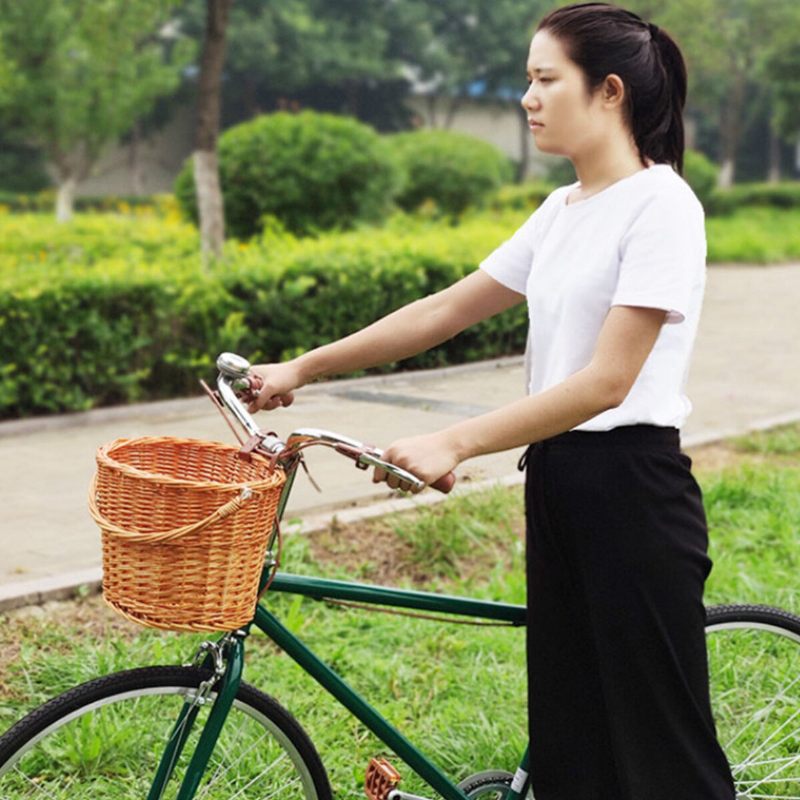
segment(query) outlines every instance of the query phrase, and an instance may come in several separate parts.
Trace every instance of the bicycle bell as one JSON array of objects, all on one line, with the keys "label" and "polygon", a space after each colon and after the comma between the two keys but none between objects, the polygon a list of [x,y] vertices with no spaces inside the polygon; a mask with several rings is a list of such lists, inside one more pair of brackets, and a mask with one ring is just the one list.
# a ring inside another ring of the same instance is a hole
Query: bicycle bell
[{"label": "bicycle bell", "polygon": [[251,366],[248,360],[234,353],[226,352],[219,355],[216,362],[216,365],[221,374],[225,377],[232,380],[238,378],[247,377]]}]

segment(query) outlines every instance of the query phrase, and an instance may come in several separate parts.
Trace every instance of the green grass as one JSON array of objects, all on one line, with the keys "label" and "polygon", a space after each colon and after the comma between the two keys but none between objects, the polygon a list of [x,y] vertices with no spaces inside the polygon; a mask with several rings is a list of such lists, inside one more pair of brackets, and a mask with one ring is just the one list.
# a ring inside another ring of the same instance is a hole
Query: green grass
[{"label": "green grass", "polygon": [[800,260],[800,209],[781,209],[748,207],[739,210],[727,217],[709,217],[706,221],[709,263],[724,263],[731,262],[765,264]]},{"label": "green grass", "polygon": [[[524,632],[520,629],[449,626],[421,620],[335,608],[302,598],[276,595],[268,598],[267,605],[447,772],[460,778],[486,768],[512,768],[524,741],[525,675]],[[715,565],[707,584],[706,603],[753,602],[779,605],[800,613],[798,562],[800,520],[800,425],[736,441],[736,447],[768,458],[700,476],[710,526],[710,553]],[[521,489],[517,487],[452,499],[438,506],[380,521],[359,531],[359,540],[397,547],[391,582],[516,603],[525,602]],[[136,628],[99,609],[98,600],[89,598],[36,616],[14,615],[0,621],[0,651],[9,663],[0,672],[0,731],[24,711],[78,682],[115,670],[154,663],[180,663],[188,661],[200,636],[168,634]],[[361,798],[364,769],[369,758],[386,750],[269,642],[257,634],[249,639],[246,679],[278,698],[302,723],[319,749],[338,798]],[[350,566],[318,557],[308,537],[289,537],[283,561],[287,571],[342,577],[353,572]],[[425,795],[425,786],[408,773],[403,789]],[[330,534],[343,548],[348,545],[346,527]],[[371,577],[368,563],[355,570]]]},{"label": "green grass", "polygon": [[800,425],[786,425],[765,431],[753,433],[734,440],[734,445],[742,452],[788,456],[800,456]]}]

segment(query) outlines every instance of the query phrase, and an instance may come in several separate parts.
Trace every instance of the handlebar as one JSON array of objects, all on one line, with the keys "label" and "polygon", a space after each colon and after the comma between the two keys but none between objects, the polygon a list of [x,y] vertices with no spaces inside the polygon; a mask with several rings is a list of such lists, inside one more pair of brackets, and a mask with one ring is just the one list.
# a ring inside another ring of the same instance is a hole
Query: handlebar
[{"label": "handlebar", "polygon": [[[327,446],[352,459],[360,469],[378,467],[418,490],[426,485],[422,480],[406,470],[382,459],[383,454],[380,449],[366,445],[350,437],[330,431],[312,428],[304,428],[294,431],[284,442],[273,434],[263,433],[238,396],[253,391],[250,372],[250,362],[234,353],[221,353],[216,362],[219,373],[217,380],[217,392],[220,400],[246,432],[252,440],[257,440],[256,449],[276,458],[283,465],[290,463],[304,447],[311,445]],[[430,486],[447,494],[455,484],[455,475],[448,473]]]}]

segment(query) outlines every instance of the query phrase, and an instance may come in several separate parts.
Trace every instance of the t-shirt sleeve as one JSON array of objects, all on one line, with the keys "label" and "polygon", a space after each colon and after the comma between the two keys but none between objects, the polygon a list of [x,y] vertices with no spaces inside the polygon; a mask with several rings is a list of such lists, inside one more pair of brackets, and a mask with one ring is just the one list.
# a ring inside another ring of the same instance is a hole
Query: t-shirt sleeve
[{"label": "t-shirt sleeve", "polygon": [[540,206],[513,235],[513,236],[498,247],[480,263],[479,267],[500,283],[520,294],[525,295],[528,276],[532,265],[538,223],[544,207]]},{"label": "t-shirt sleeve", "polygon": [[690,191],[663,193],[653,198],[635,219],[620,242],[620,265],[618,282],[610,305],[640,306],[667,310],[667,323],[680,323],[685,319],[693,287],[703,279],[706,256],[706,245],[703,208]]}]

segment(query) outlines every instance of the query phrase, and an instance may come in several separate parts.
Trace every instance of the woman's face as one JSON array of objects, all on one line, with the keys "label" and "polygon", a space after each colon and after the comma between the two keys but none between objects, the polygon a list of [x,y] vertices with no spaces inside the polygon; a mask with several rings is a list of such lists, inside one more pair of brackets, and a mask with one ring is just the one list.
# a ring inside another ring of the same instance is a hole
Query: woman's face
[{"label": "woman's face", "polygon": [[527,64],[529,87],[521,101],[538,148],[543,152],[565,156],[573,158],[594,145],[601,131],[600,126],[602,119],[598,94],[590,97],[587,91],[582,71],[567,55],[558,39],[545,30],[540,30],[534,36],[531,42]]}]

